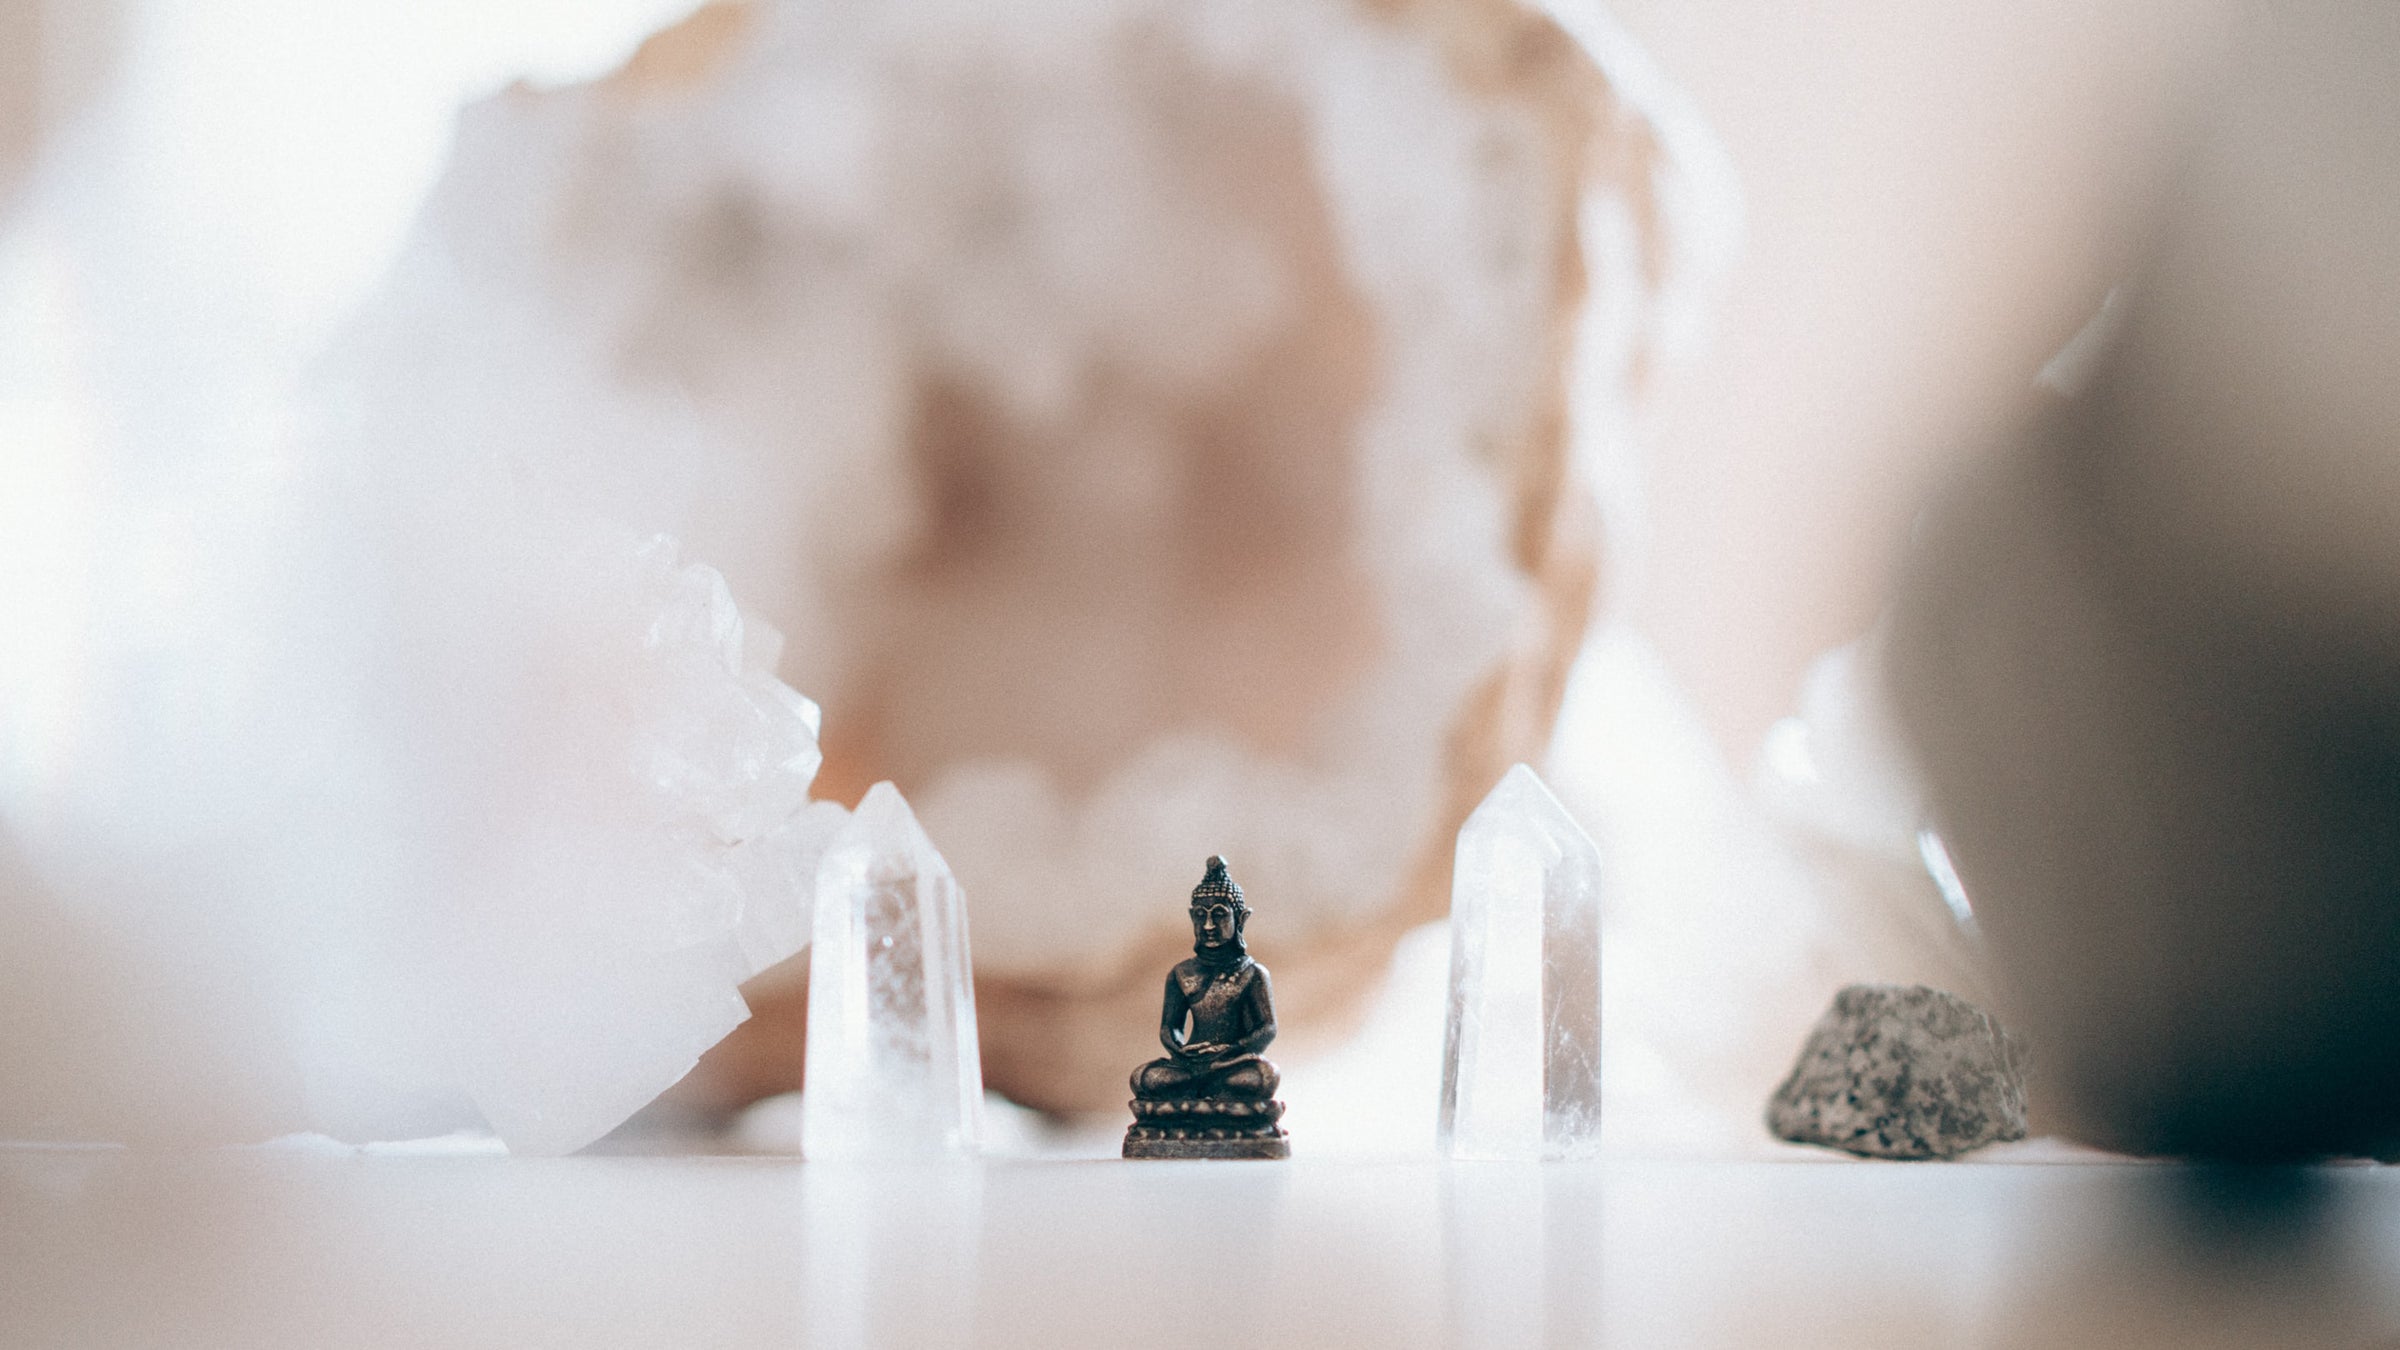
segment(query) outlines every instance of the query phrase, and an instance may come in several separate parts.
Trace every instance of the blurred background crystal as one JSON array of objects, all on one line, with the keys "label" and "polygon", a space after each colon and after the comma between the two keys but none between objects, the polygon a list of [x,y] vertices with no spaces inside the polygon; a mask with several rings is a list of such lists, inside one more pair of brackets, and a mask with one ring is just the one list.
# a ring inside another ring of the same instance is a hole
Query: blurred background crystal
[{"label": "blurred background crystal", "polygon": [[1936,832],[1917,765],[1892,707],[1884,671],[1886,642],[1880,630],[1824,654],[1808,667],[1794,712],[1767,729],[1751,777],[1751,792],[1811,875],[1820,881],[1834,919],[1890,982],[1922,983],[1973,1001],[1991,999],[1993,984],[1974,925],[1971,905]]},{"label": "blurred background crystal", "polygon": [[1593,1156],[1601,1140],[1601,861],[1597,847],[1531,768],[1513,766],[1463,826],[1459,834],[1450,925],[1452,950],[1438,1142],[1443,1152],[1458,1158],[1534,1160]]}]

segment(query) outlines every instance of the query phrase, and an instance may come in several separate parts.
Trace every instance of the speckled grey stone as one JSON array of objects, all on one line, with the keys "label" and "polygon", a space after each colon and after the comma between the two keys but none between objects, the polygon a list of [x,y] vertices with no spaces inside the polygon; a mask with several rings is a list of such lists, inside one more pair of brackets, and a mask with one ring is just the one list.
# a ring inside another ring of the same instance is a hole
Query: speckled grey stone
[{"label": "speckled grey stone", "polygon": [[1911,1160],[1952,1158],[1988,1144],[2021,1139],[2026,1136],[2026,1098],[2021,1049],[1992,1016],[1955,996],[1922,986],[1856,985],[1844,988],[1810,1034],[1790,1075],[1769,1100],[1765,1121],[1776,1138],[1828,1147],[1867,1157]]}]

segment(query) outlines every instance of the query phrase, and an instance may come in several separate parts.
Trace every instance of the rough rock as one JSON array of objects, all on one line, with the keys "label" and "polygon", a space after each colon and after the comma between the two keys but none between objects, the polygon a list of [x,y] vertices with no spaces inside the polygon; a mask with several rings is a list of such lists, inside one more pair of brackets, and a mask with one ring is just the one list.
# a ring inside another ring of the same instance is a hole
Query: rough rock
[{"label": "rough rock", "polygon": [[2027,1135],[2023,1050],[1992,1016],[1960,998],[1923,986],[1853,985],[1842,990],[1812,1031],[1792,1071],[1768,1102],[1765,1121],[1772,1135],[1790,1142],[1825,1146],[1865,1157],[1911,1160],[1952,1158],[1989,1144],[2020,1139]]}]

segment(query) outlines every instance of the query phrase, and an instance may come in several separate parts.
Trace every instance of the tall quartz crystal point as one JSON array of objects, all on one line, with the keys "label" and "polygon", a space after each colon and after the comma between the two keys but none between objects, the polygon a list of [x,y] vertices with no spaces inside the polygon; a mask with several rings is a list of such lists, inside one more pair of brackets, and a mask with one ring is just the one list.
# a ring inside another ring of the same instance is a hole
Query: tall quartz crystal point
[{"label": "tall quartz crystal point", "polygon": [[802,1123],[804,1155],[812,1159],[919,1158],[972,1154],[980,1142],[982,1085],[966,920],[961,889],[900,793],[888,781],[872,787],[826,852],[818,870],[809,979]]},{"label": "tall quartz crystal point", "polygon": [[1598,848],[1533,771],[1521,763],[1511,769],[1463,825],[1457,839],[1451,909],[1452,956],[1439,1132],[1441,1152],[1456,1158],[1528,1160],[1590,1156],[1599,1142],[1601,1097],[1600,858]]}]

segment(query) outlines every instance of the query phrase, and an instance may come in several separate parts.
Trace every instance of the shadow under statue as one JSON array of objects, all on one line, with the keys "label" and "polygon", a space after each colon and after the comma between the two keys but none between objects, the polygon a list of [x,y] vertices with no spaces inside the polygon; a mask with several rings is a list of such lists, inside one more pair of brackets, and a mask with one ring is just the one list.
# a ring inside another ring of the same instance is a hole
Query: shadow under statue
[{"label": "shadow under statue", "polygon": [[1195,954],[1172,969],[1165,984],[1159,1040],[1169,1053],[1136,1069],[1131,1080],[1135,1121],[1123,1141],[1125,1159],[1281,1159],[1289,1156],[1288,1135],[1277,1125],[1285,1106],[1273,1097],[1280,1080],[1275,1066],[1259,1054],[1277,1034],[1268,971],[1248,956],[1243,935],[1250,911],[1222,856],[1212,856],[1190,902]]}]

